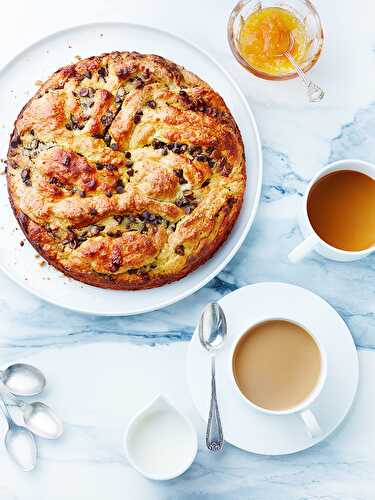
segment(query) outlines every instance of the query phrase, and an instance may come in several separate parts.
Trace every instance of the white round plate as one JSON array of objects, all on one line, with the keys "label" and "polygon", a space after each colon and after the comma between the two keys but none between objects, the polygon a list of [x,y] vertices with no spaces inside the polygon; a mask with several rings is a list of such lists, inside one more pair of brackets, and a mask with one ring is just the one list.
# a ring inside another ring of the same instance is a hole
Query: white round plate
[{"label": "white round plate", "polygon": [[[296,286],[280,283],[261,283],[241,288],[223,297],[219,302],[226,314],[228,330],[228,337],[224,346],[217,354],[216,372],[218,399],[225,440],[235,446],[250,452],[267,455],[281,455],[293,453],[306,449],[320,442],[336,429],[348,412],[352,404],[358,386],[358,357],[352,337],[345,323],[336,311],[320,297],[305,289]],[[328,371],[326,384],[318,398],[311,407],[316,415],[324,432],[318,439],[310,439],[301,420],[297,415],[277,416],[266,415],[250,407],[237,392],[231,376],[231,352],[238,337],[248,329],[249,325],[270,317],[282,317],[291,319],[303,325],[316,335],[322,346],[326,350]],[[210,364],[209,355],[200,345],[197,330],[194,335],[190,344],[187,359],[187,375],[191,393],[197,409],[203,419],[207,420],[210,397]]]},{"label": "white round plate", "polygon": [[20,243],[23,236],[10,209],[6,188],[5,176],[0,177],[1,234],[0,243],[0,267],[14,280],[32,293],[54,304],[85,313],[104,315],[130,315],[158,309],[176,302],[195,292],[220,272],[235,254],[246,236],[254,219],[259,199],[262,179],[262,161],[260,141],[254,118],[245,98],[228,73],[204,51],[194,45],[166,32],[144,26],[124,23],[97,23],[75,27],[53,34],[28,48],[9,63],[0,73],[0,100],[2,136],[0,143],[0,158],[6,158],[7,137],[20,110],[25,103],[36,92],[35,81],[46,80],[53,71],[72,62],[75,55],[85,57],[112,51],[134,50],[144,53],[155,53],[170,59],[199,75],[221,94],[234,116],[241,131],[246,150],[248,182],[243,206],[240,216],[227,241],[211,259],[197,270],[178,282],[151,290],[141,291],[118,291],[106,290],[82,284],[66,277],[50,266],[39,267],[34,250],[26,241],[23,248]]}]

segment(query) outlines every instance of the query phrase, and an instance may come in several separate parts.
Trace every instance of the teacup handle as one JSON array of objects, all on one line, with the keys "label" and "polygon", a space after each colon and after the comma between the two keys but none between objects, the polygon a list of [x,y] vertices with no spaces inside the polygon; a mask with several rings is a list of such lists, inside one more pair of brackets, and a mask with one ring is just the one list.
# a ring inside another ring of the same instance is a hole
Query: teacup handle
[{"label": "teacup handle", "polygon": [[296,247],[289,253],[288,258],[291,263],[296,263],[300,261],[316,247],[318,240],[314,234],[309,236]]},{"label": "teacup handle", "polygon": [[308,409],[303,411],[299,414],[302,419],[311,438],[316,438],[320,436],[322,434],[322,430],[314,414],[311,410]]}]

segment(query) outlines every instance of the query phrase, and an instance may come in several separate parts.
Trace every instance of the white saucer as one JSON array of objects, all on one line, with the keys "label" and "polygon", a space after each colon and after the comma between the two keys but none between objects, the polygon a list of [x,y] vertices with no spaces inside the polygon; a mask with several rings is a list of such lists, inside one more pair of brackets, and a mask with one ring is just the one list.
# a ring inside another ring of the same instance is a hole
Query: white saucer
[{"label": "white saucer", "polygon": [[[320,297],[305,289],[296,286],[280,283],[260,283],[241,288],[223,297],[219,302],[226,314],[228,327],[228,337],[222,350],[217,353],[216,371],[218,398],[225,440],[235,446],[250,452],[267,455],[280,455],[294,453],[308,448],[323,440],[337,428],[347,414],[352,404],[358,386],[358,359],[356,349],[349,329],[336,311]],[[320,395],[312,407],[324,432],[318,439],[310,439],[300,418],[296,415],[280,416],[269,416],[252,409],[241,397],[235,389],[231,376],[231,365],[230,354],[234,342],[248,327],[250,322],[258,322],[270,317],[285,317],[302,324],[316,335],[322,346],[326,350],[328,370],[327,381]],[[210,369],[209,356],[200,345],[196,329],[189,347],[187,359],[187,372],[188,382],[194,403],[202,418],[207,420],[210,397]]]}]

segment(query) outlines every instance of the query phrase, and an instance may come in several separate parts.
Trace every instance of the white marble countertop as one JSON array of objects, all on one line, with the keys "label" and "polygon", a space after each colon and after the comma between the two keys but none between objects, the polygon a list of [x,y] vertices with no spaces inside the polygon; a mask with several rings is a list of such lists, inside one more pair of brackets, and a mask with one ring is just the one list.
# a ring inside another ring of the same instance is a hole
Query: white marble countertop
[{"label": "white marble countertop", "polygon": [[[375,4],[370,0],[363,0],[360,7],[352,0],[315,0],[325,26],[326,42],[321,59],[310,75],[328,92],[324,102],[318,105],[306,104],[300,84],[296,81],[277,83],[258,80],[247,73],[232,58],[226,43],[226,21],[234,0],[192,0],[185,2],[138,0],[75,1],[53,2],[17,0],[3,6],[0,21],[0,67],[27,45],[52,32],[72,25],[102,20],[127,21],[153,25],[183,36],[203,46],[228,68],[242,88],[255,114],[262,138],[265,164],[262,200],[255,223],[245,243],[228,267],[206,287],[180,303],[160,311],[132,318],[99,318],[80,315],[43,303],[0,274],[0,302],[1,322],[0,363],[27,360],[41,367],[48,376],[49,386],[44,399],[57,409],[66,422],[66,433],[61,441],[40,443],[40,461],[37,469],[31,474],[21,474],[10,461],[0,444],[0,500],[94,500],[126,498],[130,500],[212,500],[370,500],[374,499],[375,430],[375,255],[359,262],[342,264],[327,261],[316,255],[293,267],[287,261],[287,253],[300,238],[296,225],[296,213],[299,199],[307,182],[318,169],[331,160],[354,157],[375,161],[375,100],[375,33],[373,27]],[[319,294],[335,307],[351,329],[360,354],[360,387],[353,409],[343,425],[325,442],[303,453],[279,458],[258,457],[228,446],[221,457],[210,456],[203,447],[203,425],[191,403],[184,376],[184,361],[187,345],[202,306],[240,286],[260,281],[283,281],[304,286]],[[199,431],[200,449],[193,467],[179,479],[164,483],[147,481],[131,468],[122,454],[122,433],[131,415],[160,390],[191,417]],[[8,140],[2,131],[1,140]]]}]

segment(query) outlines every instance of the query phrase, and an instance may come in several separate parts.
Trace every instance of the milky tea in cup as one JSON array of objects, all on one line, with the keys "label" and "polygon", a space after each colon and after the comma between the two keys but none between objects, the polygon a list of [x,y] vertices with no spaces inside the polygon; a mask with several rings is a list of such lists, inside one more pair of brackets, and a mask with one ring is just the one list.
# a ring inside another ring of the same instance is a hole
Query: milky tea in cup
[{"label": "milky tea in cup", "polygon": [[233,353],[232,362],[233,375],[236,383],[241,392],[249,402],[261,409],[273,412],[283,412],[297,407],[312,394],[320,379],[322,364],[320,349],[311,335],[304,329],[295,323],[279,319],[265,321],[250,328],[239,340]]}]

